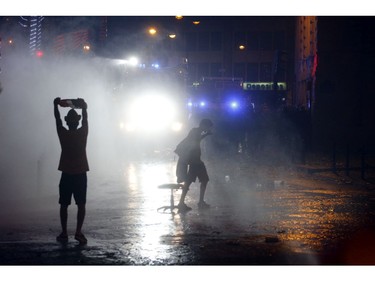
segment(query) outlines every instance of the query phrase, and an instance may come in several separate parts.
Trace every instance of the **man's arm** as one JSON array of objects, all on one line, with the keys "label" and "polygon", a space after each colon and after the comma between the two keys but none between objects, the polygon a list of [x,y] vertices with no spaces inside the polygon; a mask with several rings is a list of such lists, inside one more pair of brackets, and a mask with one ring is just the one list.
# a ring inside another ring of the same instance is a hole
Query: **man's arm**
[{"label": "man's arm", "polygon": [[58,127],[62,127],[62,121],[60,115],[60,113],[58,107],[59,103],[61,99],[58,96],[56,99],[55,97],[54,104],[54,114],[56,121],[56,126]]},{"label": "man's arm", "polygon": [[212,134],[211,130],[209,130],[205,132],[201,135],[201,140],[208,136],[208,135],[212,135]]},{"label": "man's arm", "polygon": [[82,105],[82,126],[87,127],[88,127],[88,122],[87,107],[87,103],[83,100],[85,99],[78,99]]}]

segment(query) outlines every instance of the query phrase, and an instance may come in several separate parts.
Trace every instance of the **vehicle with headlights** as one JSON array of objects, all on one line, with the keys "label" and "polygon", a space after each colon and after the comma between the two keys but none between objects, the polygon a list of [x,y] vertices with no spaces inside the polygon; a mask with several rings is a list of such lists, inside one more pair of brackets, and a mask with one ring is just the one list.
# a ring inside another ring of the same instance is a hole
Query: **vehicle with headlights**
[{"label": "vehicle with headlights", "polygon": [[188,115],[186,105],[186,99],[184,87],[178,74],[174,69],[162,69],[156,66],[146,67],[141,65],[133,68],[128,67],[118,75],[122,78],[118,80],[112,92],[113,104],[113,111],[112,115],[115,120],[117,137],[121,145],[144,151],[150,151],[172,149],[185,133]]},{"label": "vehicle with headlights", "polygon": [[175,96],[168,92],[168,89],[147,89],[133,94],[121,99],[117,105],[118,109],[118,124],[119,128],[124,134],[141,135],[148,137],[155,137],[155,135],[165,134],[170,135],[174,133],[177,134],[182,131],[186,119],[186,115],[181,98]]},{"label": "vehicle with headlights", "polygon": [[175,103],[167,97],[159,93],[149,92],[138,96],[132,100],[129,101],[130,104],[124,105],[124,118],[120,122],[120,128],[128,132],[152,133],[165,130],[180,131],[182,127],[182,120],[177,118],[178,109]]}]

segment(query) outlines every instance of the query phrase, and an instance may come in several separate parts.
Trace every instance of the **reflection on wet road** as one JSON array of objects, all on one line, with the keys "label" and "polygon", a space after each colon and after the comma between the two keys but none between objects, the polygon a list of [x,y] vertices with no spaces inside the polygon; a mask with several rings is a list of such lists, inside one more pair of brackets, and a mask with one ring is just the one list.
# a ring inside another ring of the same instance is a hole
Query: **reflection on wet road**
[{"label": "reflection on wet road", "polygon": [[[368,227],[374,216],[375,195],[370,187],[350,185],[338,185],[334,181],[322,180],[291,170],[277,171],[239,161],[234,169],[222,171],[215,162],[207,162],[211,176],[206,195],[206,201],[211,204],[211,208],[200,212],[197,207],[199,192],[198,182],[192,185],[185,202],[194,209],[184,215],[171,210],[157,211],[159,207],[170,205],[170,190],[156,188],[161,184],[175,182],[175,158],[123,163],[120,172],[105,176],[93,175],[90,182],[85,230],[89,242],[87,246],[80,248],[73,241],[63,247],[53,241],[59,229],[57,212],[46,214],[46,210],[41,209],[31,228],[27,228],[29,221],[10,226],[2,223],[1,247],[5,252],[12,251],[12,255],[4,255],[3,264],[109,264],[145,265],[232,264],[304,264],[347,263],[341,257],[335,256],[345,251],[345,247],[338,251],[338,245],[348,240],[355,232]],[[181,191],[174,192],[174,201],[178,201]],[[24,256],[25,244],[29,256]],[[69,227],[74,230],[74,220]],[[45,225],[51,225],[48,232]],[[369,241],[363,241],[365,248]]]},{"label": "reflection on wet road", "polygon": [[[128,238],[121,254],[116,254],[119,263],[146,264],[244,264],[283,263],[320,264],[319,255],[331,248],[335,249],[335,243],[344,239],[354,230],[363,227],[372,216],[372,198],[367,189],[350,186],[337,186],[329,183],[313,181],[307,177],[292,176],[285,172],[277,174],[280,178],[265,177],[266,173],[253,179],[247,171],[248,165],[239,164],[237,169],[232,170],[230,183],[226,181],[224,173],[212,173],[205,200],[211,204],[210,210],[199,211],[197,207],[199,192],[198,182],[194,184],[188,194],[187,203],[194,209],[186,214],[179,214],[175,209],[172,214],[169,209],[164,212],[156,211],[159,207],[170,204],[170,191],[156,188],[159,184],[175,182],[175,161],[146,162],[130,163],[125,167],[122,182],[124,200],[122,236]],[[181,191],[174,191],[174,201],[178,201]],[[282,185],[274,186],[274,180],[282,180]],[[108,241],[110,248],[116,247],[117,243]],[[285,257],[279,257],[277,252],[284,252]],[[211,171],[216,168],[213,162],[210,167]]]}]

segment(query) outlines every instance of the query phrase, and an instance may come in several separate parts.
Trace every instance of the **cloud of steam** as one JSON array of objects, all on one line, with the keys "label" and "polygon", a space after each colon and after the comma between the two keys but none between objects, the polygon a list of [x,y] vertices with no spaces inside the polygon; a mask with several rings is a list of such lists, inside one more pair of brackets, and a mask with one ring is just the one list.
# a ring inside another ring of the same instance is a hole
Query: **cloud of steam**
[{"label": "cloud of steam", "polygon": [[[56,131],[55,121],[53,113],[53,101],[55,97],[68,98],[84,98],[88,104],[89,131],[88,148],[89,162],[91,170],[96,170],[108,166],[106,162],[109,158],[110,153],[107,148],[111,147],[108,130],[110,126],[108,116],[110,101],[105,81],[98,66],[94,61],[75,58],[66,58],[58,60],[45,58],[37,59],[14,54],[6,57],[3,61],[1,78],[3,91],[0,97],[0,129],[1,133],[0,144],[0,194],[3,199],[35,197],[57,193],[60,173],[57,168],[61,150]],[[64,117],[69,109],[59,108],[65,126]],[[100,156],[101,162],[97,161]]]},{"label": "cloud of steam", "polygon": [[[103,74],[103,65],[95,59],[67,57],[59,59],[50,59],[46,57],[39,60],[17,53],[3,57],[1,79],[3,90],[0,97],[0,205],[10,199],[20,199],[35,198],[54,195],[53,203],[57,204],[58,185],[61,173],[57,170],[61,149],[57,135],[53,113],[53,101],[55,97],[68,98],[84,98],[88,105],[89,133],[87,151],[91,178],[97,178],[119,169],[119,157],[127,158],[123,155],[119,156],[123,151],[116,150],[116,139],[113,120],[111,114],[113,103],[107,78]],[[252,127],[248,130],[248,143],[242,143],[244,153],[248,153],[250,159],[246,158],[252,165],[247,165],[247,171],[241,170],[240,159],[236,157],[239,143],[232,138],[229,128],[215,127],[213,136],[207,139],[207,147],[202,149],[205,158],[215,164],[208,167],[212,186],[217,182],[223,182],[225,175],[229,175],[240,187],[251,188],[258,183],[264,184],[269,175],[261,169],[265,163],[289,165],[291,161],[291,152],[298,146],[292,146],[286,141],[281,141],[280,136],[287,135],[294,136],[294,128],[287,128],[279,135],[275,134],[276,129],[280,129],[280,125],[272,124],[261,129]],[[227,192],[234,206],[238,206],[241,211],[252,206],[236,192]],[[67,109],[60,109],[62,119],[67,114]],[[198,121],[192,125],[197,127]],[[20,204],[14,208],[22,208]],[[128,151],[133,152],[133,146]]]}]

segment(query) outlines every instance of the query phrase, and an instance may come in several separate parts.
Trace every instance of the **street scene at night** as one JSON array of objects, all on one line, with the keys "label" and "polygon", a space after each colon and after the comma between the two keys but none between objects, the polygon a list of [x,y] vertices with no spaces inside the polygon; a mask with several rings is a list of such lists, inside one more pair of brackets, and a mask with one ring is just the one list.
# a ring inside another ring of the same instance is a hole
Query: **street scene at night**
[{"label": "street scene at night", "polygon": [[246,275],[259,266],[307,266],[316,268],[340,266],[339,270],[360,266],[368,273],[375,264],[375,125],[373,85],[375,58],[375,17],[371,16],[102,16],[4,16],[0,20],[0,268],[19,266],[112,266],[128,268],[181,267],[246,266]]}]

